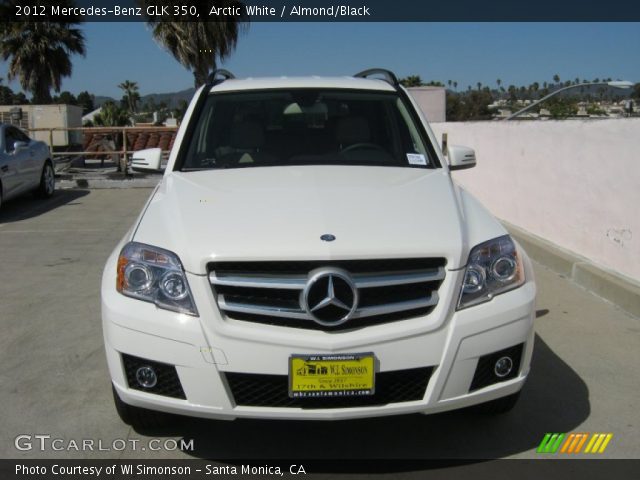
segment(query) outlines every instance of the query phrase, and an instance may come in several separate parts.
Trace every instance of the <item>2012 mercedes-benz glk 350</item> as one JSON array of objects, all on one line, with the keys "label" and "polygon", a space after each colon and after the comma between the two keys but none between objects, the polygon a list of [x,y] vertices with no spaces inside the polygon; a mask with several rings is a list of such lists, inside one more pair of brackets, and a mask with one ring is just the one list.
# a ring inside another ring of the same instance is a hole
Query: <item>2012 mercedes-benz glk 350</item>
[{"label": "2012 mercedes-benz glk 350", "polygon": [[[228,71],[216,71],[195,95],[181,125],[162,178],[139,217],[107,261],[102,281],[102,312],[105,346],[117,410],[125,421],[140,425],[152,424],[165,412],[210,418],[345,419],[419,412],[430,413],[476,405],[491,413],[511,409],[528,375],[532,353],[535,286],[530,260],[502,226],[472,196],[453,182],[450,171],[475,166],[475,153],[467,147],[449,146],[443,154],[424,116],[391,72],[375,69],[351,77],[235,79]],[[151,149],[133,154],[133,169],[160,170],[161,150]]]}]

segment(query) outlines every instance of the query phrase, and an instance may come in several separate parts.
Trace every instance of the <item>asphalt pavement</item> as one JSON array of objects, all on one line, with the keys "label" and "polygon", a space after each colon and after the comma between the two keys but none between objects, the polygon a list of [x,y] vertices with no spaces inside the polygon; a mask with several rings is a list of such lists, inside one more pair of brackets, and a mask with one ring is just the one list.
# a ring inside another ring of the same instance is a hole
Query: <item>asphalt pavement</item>
[{"label": "asphalt pavement", "polygon": [[[375,458],[442,459],[540,458],[535,451],[546,432],[611,432],[614,436],[602,458],[639,458],[640,448],[638,429],[640,402],[640,320],[539,265],[535,266],[539,290],[536,325],[537,333],[532,372],[519,403],[511,413],[498,417],[483,417],[464,411],[427,416],[415,415],[353,421],[319,422],[241,420],[229,422],[182,418],[175,426],[159,431],[135,431],[120,421],[114,409],[102,341],[99,292],[102,268],[110,251],[134,221],[151,190],[143,189],[61,190],[46,202],[27,197],[4,204],[0,212],[0,401],[1,458],[90,458],[99,459],[132,458],[166,459],[171,458],[245,459],[294,458],[371,459]],[[80,451],[68,448],[71,441],[81,442],[86,439],[101,443],[102,450]],[[50,435],[48,447],[42,450],[34,435]],[[63,439],[56,444],[62,451],[51,449],[51,439]],[[191,447],[185,450],[173,448],[182,441]],[[28,435],[20,440],[23,450],[16,448],[16,436]],[[121,450],[119,440],[125,440],[128,446]],[[24,449],[30,437],[33,448]],[[149,448],[152,439],[156,448]]]}]

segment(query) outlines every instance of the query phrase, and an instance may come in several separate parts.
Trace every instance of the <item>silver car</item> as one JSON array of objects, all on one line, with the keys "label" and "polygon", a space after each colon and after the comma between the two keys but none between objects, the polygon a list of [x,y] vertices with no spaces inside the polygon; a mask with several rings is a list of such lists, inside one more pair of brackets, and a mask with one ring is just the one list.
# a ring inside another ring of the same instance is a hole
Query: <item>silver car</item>
[{"label": "silver car", "polygon": [[26,192],[33,192],[38,196],[44,198],[50,197],[54,193],[55,181],[53,164],[48,146],[44,142],[33,140],[17,127],[0,123],[0,207],[3,202]]}]

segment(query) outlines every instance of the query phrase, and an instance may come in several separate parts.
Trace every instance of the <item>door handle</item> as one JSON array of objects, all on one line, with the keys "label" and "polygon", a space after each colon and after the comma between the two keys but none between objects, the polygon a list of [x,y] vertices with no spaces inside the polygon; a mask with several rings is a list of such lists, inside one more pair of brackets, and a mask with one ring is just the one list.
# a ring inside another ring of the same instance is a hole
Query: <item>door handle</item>
[{"label": "door handle", "polygon": [[8,167],[9,166],[5,165],[1,167],[0,169],[2,172],[6,172],[8,171]]}]

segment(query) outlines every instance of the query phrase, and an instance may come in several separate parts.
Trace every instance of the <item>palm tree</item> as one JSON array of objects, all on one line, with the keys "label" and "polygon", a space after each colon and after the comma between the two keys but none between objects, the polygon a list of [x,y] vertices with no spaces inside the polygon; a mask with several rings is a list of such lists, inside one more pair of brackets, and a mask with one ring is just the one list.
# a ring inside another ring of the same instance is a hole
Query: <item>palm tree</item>
[{"label": "palm tree", "polygon": [[[51,102],[51,88],[60,93],[62,78],[71,76],[72,71],[71,54],[86,54],[84,34],[76,26],[81,23],[80,17],[65,17],[65,21],[9,22],[0,22],[0,54],[4,61],[9,61],[7,78],[11,80],[18,77],[22,89],[32,94],[32,104],[45,104]],[[4,18],[7,13],[14,14],[19,0],[9,0],[2,5],[0,15]],[[62,0],[56,4],[66,8],[75,6],[73,0]],[[38,4],[42,2],[35,1],[31,3]]]},{"label": "palm tree", "polygon": [[[163,46],[180,64],[192,71],[196,88],[206,82],[209,72],[217,68],[217,62],[223,60],[229,56],[236,47],[238,37],[248,24],[249,20],[242,0],[221,0],[216,2],[216,7],[228,7],[239,8],[241,15],[221,18],[217,21],[212,21],[215,17],[210,15],[206,21],[191,21],[187,18],[181,16],[181,21],[162,21],[162,16],[147,16],[147,22],[151,29],[155,41]],[[199,12],[209,13],[211,6],[209,0],[196,0],[189,3],[198,8]],[[142,11],[146,11],[146,5],[167,5],[171,8],[175,2],[166,0],[160,1],[138,0],[145,7]]]},{"label": "palm tree", "polygon": [[405,78],[401,79],[400,80],[399,82],[405,87],[416,87],[424,85],[424,83],[419,75],[410,75]]},{"label": "palm tree", "polygon": [[137,109],[137,103],[140,99],[139,90],[137,82],[126,80],[124,82],[118,85],[118,86],[124,93],[123,101],[126,102],[127,107],[130,114],[136,113]]},{"label": "palm tree", "polygon": [[553,77],[554,82],[557,84],[560,82],[560,78],[558,74],[555,74]]},{"label": "palm tree", "polygon": [[93,123],[98,126],[114,127],[117,126],[126,126],[130,124],[130,120],[126,111],[111,101],[107,101],[102,106],[100,112],[95,115]]},{"label": "palm tree", "polygon": [[537,93],[539,90],[539,83],[537,82],[533,82],[532,87],[532,89],[534,93],[537,97]]},{"label": "palm tree", "polygon": [[454,90],[457,91],[458,82],[457,81],[453,81]]}]

